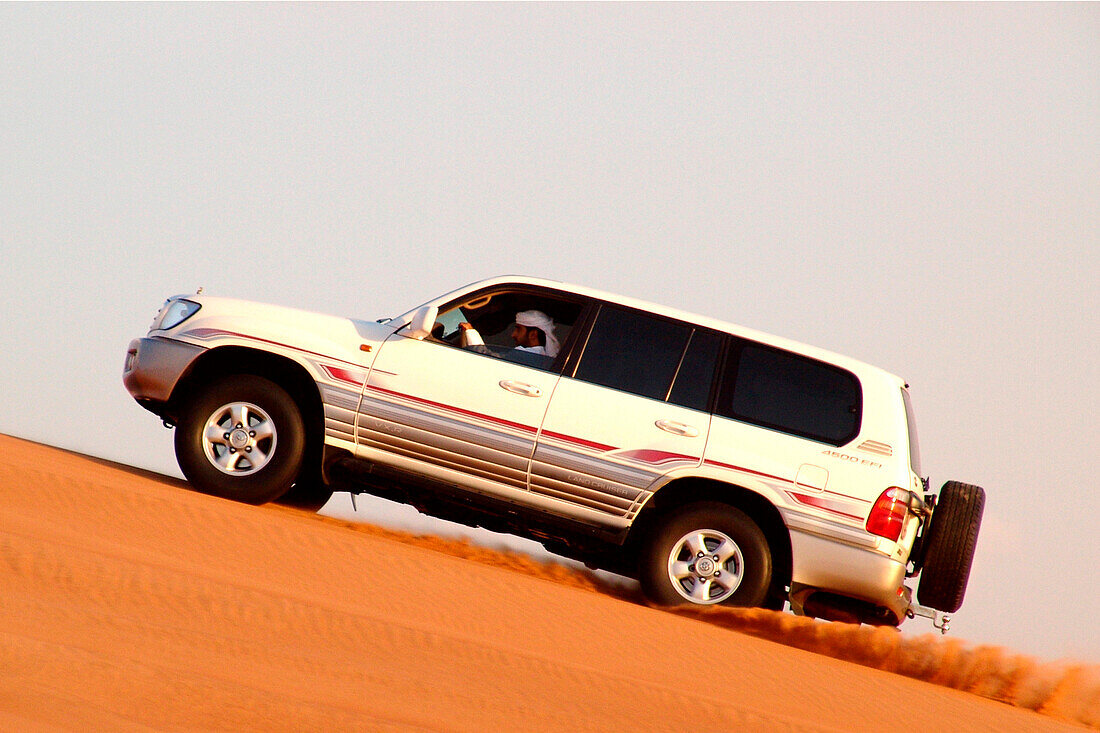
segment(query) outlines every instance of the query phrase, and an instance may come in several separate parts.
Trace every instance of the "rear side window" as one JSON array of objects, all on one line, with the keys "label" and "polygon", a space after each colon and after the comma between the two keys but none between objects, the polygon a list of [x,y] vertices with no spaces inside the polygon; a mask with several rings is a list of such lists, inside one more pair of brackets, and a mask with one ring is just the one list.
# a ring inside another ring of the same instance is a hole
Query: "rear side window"
[{"label": "rear side window", "polygon": [[858,434],[861,418],[862,399],[860,385],[855,376],[840,368],[793,353],[749,342],[736,342],[728,358],[716,414],[837,446],[847,443]]},{"label": "rear side window", "polygon": [[697,410],[706,410],[708,406],[715,368],[723,338],[717,333],[696,329],[691,337],[668,397],[669,402]]},{"label": "rear side window", "polygon": [[641,313],[603,305],[598,314],[575,374],[577,379],[663,401],[667,398],[692,332],[691,328],[685,324],[654,318]]},{"label": "rear side window", "polygon": [[724,337],[718,333],[704,330],[683,322],[668,320],[640,312],[605,305],[600,308],[574,375],[576,379],[701,411],[708,409],[716,368]]}]

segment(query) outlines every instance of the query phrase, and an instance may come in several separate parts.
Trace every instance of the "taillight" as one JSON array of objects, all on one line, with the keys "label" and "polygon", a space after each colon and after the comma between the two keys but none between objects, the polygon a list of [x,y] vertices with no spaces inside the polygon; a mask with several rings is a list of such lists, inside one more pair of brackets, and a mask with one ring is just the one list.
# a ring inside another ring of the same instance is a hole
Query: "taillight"
[{"label": "taillight", "polygon": [[910,491],[896,487],[891,487],[883,492],[876,501],[870,513],[866,523],[867,532],[895,541],[900,537],[905,520],[908,513],[909,497]]}]

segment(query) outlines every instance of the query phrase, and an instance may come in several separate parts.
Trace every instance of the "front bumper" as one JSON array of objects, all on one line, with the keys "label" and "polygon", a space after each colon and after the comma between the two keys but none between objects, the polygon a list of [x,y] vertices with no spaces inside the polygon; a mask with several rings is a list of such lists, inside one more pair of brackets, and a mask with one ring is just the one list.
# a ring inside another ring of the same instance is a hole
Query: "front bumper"
[{"label": "front bumper", "polygon": [[148,337],[132,340],[128,347],[123,375],[123,382],[128,391],[143,407],[159,414],[158,409],[168,402],[177,383],[190,364],[207,349],[170,339],[155,337]]}]

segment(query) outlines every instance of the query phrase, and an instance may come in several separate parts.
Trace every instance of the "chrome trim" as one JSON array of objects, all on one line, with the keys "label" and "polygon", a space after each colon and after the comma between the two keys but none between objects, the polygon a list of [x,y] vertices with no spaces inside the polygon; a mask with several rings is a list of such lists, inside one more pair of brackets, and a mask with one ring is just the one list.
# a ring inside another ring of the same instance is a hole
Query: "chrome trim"
[{"label": "chrome trim", "polygon": [[662,430],[678,436],[691,437],[698,437],[700,434],[700,430],[694,426],[672,420],[662,419],[655,422],[655,426]]}]

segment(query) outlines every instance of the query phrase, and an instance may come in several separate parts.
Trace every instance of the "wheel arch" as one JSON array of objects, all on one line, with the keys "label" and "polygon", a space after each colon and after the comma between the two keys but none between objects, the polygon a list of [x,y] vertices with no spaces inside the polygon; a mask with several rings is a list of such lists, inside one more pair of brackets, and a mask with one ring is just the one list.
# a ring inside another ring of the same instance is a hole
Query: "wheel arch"
[{"label": "wheel arch", "polygon": [[641,508],[626,539],[626,546],[633,550],[639,548],[661,518],[681,507],[701,501],[715,501],[731,505],[745,513],[759,526],[767,541],[772,555],[773,569],[772,587],[775,594],[781,594],[791,581],[792,571],[792,555],[790,533],[780,513],[773,503],[759,493],[737,485],[700,477],[686,477],[673,480],[659,488]]},{"label": "wheel arch", "polygon": [[167,404],[164,418],[175,424],[182,405],[205,384],[214,380],[234,375],[256,375],[276,383],[288,392],[301,411],[306,434],[306,469],[319,471],[324,438],[324,412],[320,394],[316,382],[304,366],[288,357],[257,349],[239,346],[222,346],[205,351],[192,363],[178,381]]}]

